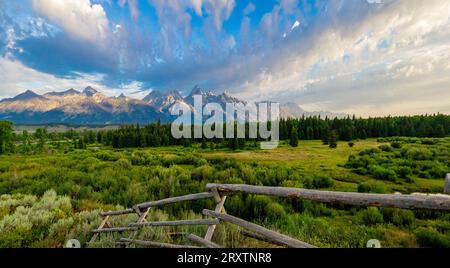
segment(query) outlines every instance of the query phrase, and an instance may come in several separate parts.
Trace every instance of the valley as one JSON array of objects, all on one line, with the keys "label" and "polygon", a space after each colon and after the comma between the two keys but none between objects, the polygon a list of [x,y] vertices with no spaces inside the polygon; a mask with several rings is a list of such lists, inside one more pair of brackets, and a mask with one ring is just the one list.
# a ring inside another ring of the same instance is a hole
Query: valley
[{"label": "valley", "polygon": [[[337,149],[331,149],[320,140],[300,141],[298,147],[293,148],[285,140],[277,150],[265,151],[253,147],[253,142],[248,142],[242,150],[203,147],[201,143],[194,143],[189,146],[171,146],[115,149],[95,142],[82,149],[76,149],[70,140],[62,143],[49,141],[45,145],[31,144],[32,151],[0,156],[0,247],[61,247],[70,237],[85,243],[92,237],[90,231],[98,227],[101,220],[99,216],[100,211],[116,210],[129,207],[137,203],[200,192],[204,191],[206,183],[246,184],[303,188],[349,192],[402,193],[442,193],[445,180],[425,176],[426,173],[411,173],[411,179],[393,181],[381,179],[369,174],[359,174],[348,165],[353,158],[368,150],[376,150],[380,156],[372,155],[374,161],[391,153],[379,150],[398,140],[404,150],[428,150],[445,154],[425,160],[413,161],[413,165],[429,165],[430,161],[448,163],[450,147],[450,140],[446,138],[435,139],[429,146],[426,139],[394,139],[393,141],[378,139],[359,140],[351,147],[345,142],[338,142]],[[325,204],[315,202],[239,194],[229,198],[226,208],[229,213],[321,247],[364,247],[369,239],[378,239],[384,247],[449,247],[450,236],[449,214],[444,212],[416,211],[396,209],[355,207]],[[173,205],[160,210],[151,210],[148,220],[201,219],[201,210],[205,207],[214,208],[212,199],[188,204]],[[273,245],[246,237],[239,228],[225,224],[218,227],[213,241],[228,247],[273,247]],[[204,233],[206,226],[168,227],[144,228],[139,236],[147,240],[186,244],[186,238],[170,235],[177,232]],[[103,237],[90,247],[112,247],[119,237],[111,234]],[[134,214],[115,218],[113,222],[119,226],[134,220]],[[395,156],[401,160],[407,160],[401,156]]]}]

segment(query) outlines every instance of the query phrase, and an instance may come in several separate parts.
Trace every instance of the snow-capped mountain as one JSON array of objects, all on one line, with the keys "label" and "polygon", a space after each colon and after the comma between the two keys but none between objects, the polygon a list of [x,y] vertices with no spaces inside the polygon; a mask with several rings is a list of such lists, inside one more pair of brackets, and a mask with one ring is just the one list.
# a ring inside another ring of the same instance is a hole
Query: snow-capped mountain
[{"label": "snow-capped mountain", "polygon": [[157,90],[153,90],[152,92],[143,99],[143,101],[149,104],[157,110],[161,112],[169,112],[170,114],[171,109],[174,105],[178,103],[182,104],[186,102],[185,101],[178,91],[162,92]]},{"label": "snow-capped mountain", "polygon": [[[227,92],[216,94],[212,91],[206,91],[196,86],[187,97],[182,97],[178,91],[163,92],[154,90],[142,100],[128,97],[122,94],[118,97],[108,97],[90,86],[80,92],[74,89],[58,92],[52,92],[40,95],[32,91],[27,91],[14,97],[0,101],[0,120],[7,120],[19,124],[96,124],[100,125],[111,124],[131,124],[135,123],[146,124],[159,120],[167,123],[175,118],[171,114],[177,104],[188,108],[195,112],[194,103],[194,95],[201,95],[203,99],[203,105],[213,102],[218,103],[225,109],[227,103],[242,104],[246,106],[247,102],[234,97]],[[290,103],[279,106],[282,118],[307,116],[340,117],[345,115],[322,112],[306,112],[296,104]]]},{"label": "snow-capped mountain", "polygon": [[17,124],[51,124],[55,123],[76,124],[126,124],[137,123],[146,124],[157,120],[168,121],[169,119],[165,114],[160,112],[144,101],[125,97],[108,97],[91,87],[87,87],[82,93],[73,89],[62,92],[53,92],[41,95],[28,91],[13,98],[0,101],[0,120],[6,120],[11,121]]}]

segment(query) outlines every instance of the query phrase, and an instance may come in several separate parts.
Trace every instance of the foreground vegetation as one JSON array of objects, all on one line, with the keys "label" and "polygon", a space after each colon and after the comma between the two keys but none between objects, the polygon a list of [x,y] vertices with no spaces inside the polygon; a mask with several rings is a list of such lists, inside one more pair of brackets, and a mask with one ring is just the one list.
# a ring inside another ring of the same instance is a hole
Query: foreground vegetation
[{"label": "foreground vegetation", "polygon": [[[95,142],[79,150],[73,141],[58,142],[49,140],[28,143],[26,152],[0,156],[0,247],[62,247],[67,239],[75,238],[84,243],[90,239],[89,231],[100,224],[99,211],[129,207],[136,203],[204,191],[206,183],[243,183],[255,185],[298,187],[344,191],[392,193],[396,192],[409,193],[415,192],[442,193],[444,182],[442,175],[449,171],[450,138],[391,138],[376,140],[372,139],[338,143],[336,149],[331,149],[321,141],[299,141],[298,147],[292,147],[287,140],[278,149],[270,151],[260,151],[253,141],[245,142],[243,150],[231,150],[227,148],[212,148],[201,143],[193,143],[190,147],[174,146],[151,148],[117,149]],[[322,247],[364,247],[368,239],[379,239],[384,247],[450,247],[450,213],[328,205],[309,201],[281,199],[243,194],[231,197],[227,202],[226,207],[229,213]],[[201,209],[214,207],[212,199],[193,203],[175,205],[159,210],[152,210],[150,219],[157,220],[201,218]],[[243,236],[238,228],[221,224],[214,238],[217,243],[232,247],[266,247],[270,245]],[[177,232],[189,231],[200,235],[205,233],[204,227],[184,227],[176,228],[145,228],[139,237],[155,240],[178,243],[186,242],[183,237],[171,235]],[[114,236],[102,235],[99,243],[91,246],[113,246]],[[136,218],[133,214],[115,219],[119,225],[127,224]]]}]

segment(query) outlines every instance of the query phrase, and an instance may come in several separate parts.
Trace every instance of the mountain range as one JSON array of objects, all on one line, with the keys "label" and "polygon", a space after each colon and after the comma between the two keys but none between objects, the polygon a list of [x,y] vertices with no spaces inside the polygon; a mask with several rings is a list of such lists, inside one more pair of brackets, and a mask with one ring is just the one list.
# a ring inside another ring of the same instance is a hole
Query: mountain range
[{"label": "mountain range", "polygon": [[[184,97],[177,91],[162,92],[155,90],[141,100],[127,97],[122,94],[118,97],[108,97],[90,86],[81,91],[71,89],[61,92],[52,92],[41,95],[29,90],[14,97],[0,100],[0,120],[7,120],[19,124],[50,124],[103,125],[131,124],[136,123],[145,124],[157,121],[168,122],[174,119],[170,114],[175,104],[185,105],[193,109],[194,95],[202,95],[204,103],[216,102],[225,107],[225,103],[248,103],[232,96],[227,92],[216,94],[211,91],[205,91],[196,86],[188,96]],[[281,118],[319,115],[331,117],[341,117],[346,115],[327,112],[307,112],[297,105],[292,103],[280,105]]]}]

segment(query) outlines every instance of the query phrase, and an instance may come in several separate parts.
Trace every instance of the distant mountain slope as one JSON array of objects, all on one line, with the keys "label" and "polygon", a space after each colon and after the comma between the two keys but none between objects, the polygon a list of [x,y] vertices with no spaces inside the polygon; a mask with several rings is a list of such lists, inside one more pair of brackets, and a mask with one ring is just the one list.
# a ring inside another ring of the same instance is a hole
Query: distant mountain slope
[{"label": "distant mountain slope", "polygon": [[73,124],[125,124],[138,123],[145,124],[159,120],[166,122],[170,119],[165,114],[160,112],[144,101],[123,97],[108,97],[102,94],[91,87],[87,87],[82,93],[72,89],[61,93],[54,92],[45,94],[42,96],[30,91],[24,93],[10,99],[5,99],[0,102],[0,120],[8,120],[18,124],[52,124],[56,123]]},{"label": "distant mountain slope", "polygon": [[[216,94],[211,91],[205,91],[196,86],[188,96],[184,98],[176,91],[165,92],[153,91],[142,100],[127,97],[123,95],[116,97],[107,97],[92,87],[88,87],[81,92],[71,89],[61,92],[52,92],[40,95],[32,91],[27,91],[14,97],[0,101],[0,120],[8,120],[18,124],[55,124],[98,125],[131,124],[137,123],[146,124],[159,120],[163,122],[168,122],[174,119],[171,113],[177,103],[194,110],[194,95],[202,95],[204,104],[213,102],[218,103],[225,109],[227,103],[238,103],[246,105],[247,102],[234,97],[228,93]],[[280,105],[281,118],[292,118],[305,116],[342,117],[347,115],[327,112],[307,112],[297,105],[292,103]]]}]

